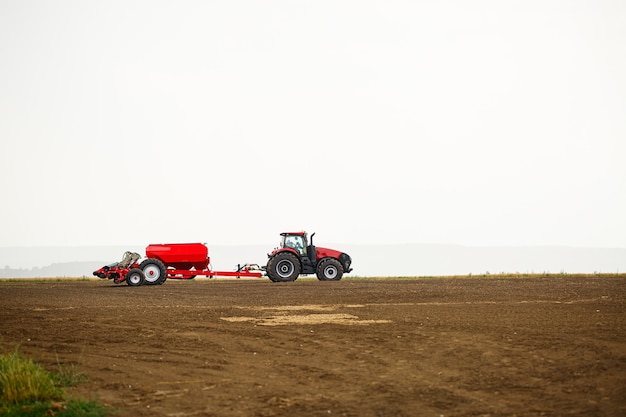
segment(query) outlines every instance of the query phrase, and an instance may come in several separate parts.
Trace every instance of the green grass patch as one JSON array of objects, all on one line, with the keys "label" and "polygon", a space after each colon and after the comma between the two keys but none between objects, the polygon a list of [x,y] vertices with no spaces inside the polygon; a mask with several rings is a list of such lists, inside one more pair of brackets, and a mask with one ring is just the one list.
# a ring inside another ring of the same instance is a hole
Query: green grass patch
[{"label": "green grass patch", "polygon": [[14,404],[22,402],[49,401],[60,401],[65,399],[65,393],[62,387],[57,385],[53,376],[40,366],[34,363],[32,360],[23,358],[16,349],[16,351],[0,356],[0,402],[3,404]]},{"label": "green grass patch", "polygon": [[65,402],[54,402],[50,401],[36,402],[29,402],[5,405],[0,406],[0,415],[3,417],[45,417],[51,416],[60,417],[101,417],[109,415],[109,410],[96,402],[91,401],[73,400],[69,400]]},{"label": "green grass patch", "polygon": [[56,416],[63,417],[103,417],[109,415],[109,410],[94,401],[87,401],[75,399],[68,399],[65,388],[86,380],[83,373],[78,373],[75,366],[62,366],[58,374],[48,372],[42,367],[30,359],[23,357],[17,349],[12,352],[0,355],[0,413],[2,417],[8,416],[33,417]]}]

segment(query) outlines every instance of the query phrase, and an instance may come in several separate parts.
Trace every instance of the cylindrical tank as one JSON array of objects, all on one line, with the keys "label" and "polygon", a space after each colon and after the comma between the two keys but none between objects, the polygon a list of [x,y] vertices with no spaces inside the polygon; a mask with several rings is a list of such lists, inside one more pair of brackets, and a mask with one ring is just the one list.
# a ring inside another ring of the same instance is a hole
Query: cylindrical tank
[{"label": "cylindrical tank", "polygon": [[172,244],[151,244],[146,247],[146,257],[159,259],[166,267],[172,267],[176,269],[191,269],[192,267],[198,270],[202,270],[207,269],[210,262],[208,255],[208,250],[207,246],[201,243],[176,243]]}]

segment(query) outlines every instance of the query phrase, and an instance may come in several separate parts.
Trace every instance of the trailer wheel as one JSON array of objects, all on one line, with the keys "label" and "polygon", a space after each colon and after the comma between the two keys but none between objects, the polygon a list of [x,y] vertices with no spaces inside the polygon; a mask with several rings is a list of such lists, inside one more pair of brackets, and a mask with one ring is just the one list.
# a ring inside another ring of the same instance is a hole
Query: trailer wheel
[{"label": "trailer wheel", "polygon": [[145,260],[141,263],[139,267],[143,272],[145,276],[145,284],[150,285],[159,285],[164,283],[166,279],[166,269],[164,265],[161,261],[157,259],[152,259],[150,258]]},{"label": "trailer wheel", "polygon": [[342,279],[343,273],[343,268],[341,264],[337,259],[332,258],[328,258],[323,260],[318,264],[316,272],[319,281],[338,281]]},{"label": "trailer wheel", "polygon": [[145,280],[145,276],[142,270],[137,268],[132,268],[127,274],[125,279],[126,281],[129,286],[140,286],[144,284]]},{"label": "trailer wheel", "polygon": [[267,274],[271,281],[276,282],[282,282],[295,281],[300,273],[300,265],[295,255],[288,252],[282,252],[277,254],[269,260],[267,267]]}]

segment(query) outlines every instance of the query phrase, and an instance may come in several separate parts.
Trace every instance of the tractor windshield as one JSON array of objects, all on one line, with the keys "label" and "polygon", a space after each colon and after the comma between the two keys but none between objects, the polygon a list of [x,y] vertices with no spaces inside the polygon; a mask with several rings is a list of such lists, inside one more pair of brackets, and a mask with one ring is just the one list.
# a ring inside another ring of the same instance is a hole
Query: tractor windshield
[{"label": "tractor windshield", "polygon": [[281,247],[286,248],[290,248],[294,249],[301,255],[306,255],[306,247],[303,236],[299,235],[283,235],[281,242]]}]

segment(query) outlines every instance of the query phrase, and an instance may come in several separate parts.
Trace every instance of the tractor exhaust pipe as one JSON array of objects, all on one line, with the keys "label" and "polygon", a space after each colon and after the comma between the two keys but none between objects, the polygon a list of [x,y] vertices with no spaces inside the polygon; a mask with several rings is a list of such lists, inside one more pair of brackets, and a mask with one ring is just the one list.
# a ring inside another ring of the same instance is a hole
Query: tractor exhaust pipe
[{"label": "tractor exhaust pipe", "polygon": [[308,251],[308,256],[310,260],[314,265],[316,261],[316,248],[313,242],[313,238],[315,234],[315,232],[311,234],[309,244]]}]

